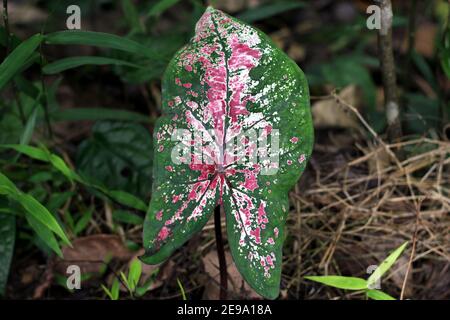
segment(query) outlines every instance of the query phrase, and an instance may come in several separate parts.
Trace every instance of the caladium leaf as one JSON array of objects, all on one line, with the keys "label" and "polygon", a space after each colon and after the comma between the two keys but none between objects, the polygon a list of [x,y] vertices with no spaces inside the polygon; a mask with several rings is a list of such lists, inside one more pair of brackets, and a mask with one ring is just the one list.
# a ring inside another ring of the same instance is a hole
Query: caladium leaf
[{"label": "caladium leaf", "polygon": [[303,72],[263,33],[213,8],[208,8],[197,24],[194,38],[177,53],[167,68],[162,84],[163,102],[163,116],[159,119],[155,128],[154,184],[152,197],[144,226],[144,245],[147,253],[141,258],[146,263],[155,264],[164,260],[205,225],[217,205],[223,205],[226,213],[228,239],[233,259],[244,278],[258,293],[267,298],[277,298],[279,291],[282,257],[282,245],[285,238],[284,228],[289,207],[288,192],[298,180],[311,153],[313,141],[313,131],[309,105],[308,86]]}]

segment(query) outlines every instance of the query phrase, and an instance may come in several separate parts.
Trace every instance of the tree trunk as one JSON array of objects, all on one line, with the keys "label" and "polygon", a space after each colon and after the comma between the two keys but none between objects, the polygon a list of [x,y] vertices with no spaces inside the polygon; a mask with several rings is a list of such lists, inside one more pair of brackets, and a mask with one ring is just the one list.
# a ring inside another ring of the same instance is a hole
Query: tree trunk
[{"label": "tree trunk", "polygon": [[400,110],[397,91],[397,83],[395,65],[392,43],[392,28],[393,14],[391,0],[380,0],[381,14],[381,27],[379,31],[379,50],[385,98],[385,109],[388,126],[388,137],[391,142],[398,140],[402,136],[402,132],[400,118]]}]

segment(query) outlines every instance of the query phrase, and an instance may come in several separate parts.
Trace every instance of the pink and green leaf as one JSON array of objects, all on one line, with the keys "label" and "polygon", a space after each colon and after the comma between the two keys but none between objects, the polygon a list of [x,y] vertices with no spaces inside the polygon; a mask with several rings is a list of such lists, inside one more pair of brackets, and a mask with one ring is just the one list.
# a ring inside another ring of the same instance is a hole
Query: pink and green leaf
[{"label": "pink and green leaf", "polygon": [[[311,154],[313,142],[313,131],[309,105],[308,85],[303,72],[263,33],[215,9],[208,8],[197,24],[195,37],[176,54],[168,66],[163,81],[163,115],[158,121],[155,128],[154,188],[144,227],[144,245],[147,253],[141,259],[147,263],[156,264],[167,258],[206,224],[217,205],[223,205],[226,213],[228,239],[234,262],[246,281],[261,295],[268,298],[277,298],[279,291],[286,216],[289,211],[288,192],[299,179]],[[265,143],[270,144],[270,150],[260,148]],[[186,157],[182,148],[192,151]]]}]

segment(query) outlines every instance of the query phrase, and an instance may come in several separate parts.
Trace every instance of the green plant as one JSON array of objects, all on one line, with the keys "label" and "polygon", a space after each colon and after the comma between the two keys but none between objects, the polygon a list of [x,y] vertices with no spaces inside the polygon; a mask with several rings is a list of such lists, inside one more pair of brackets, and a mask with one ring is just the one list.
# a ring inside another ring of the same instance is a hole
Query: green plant
[{"label": "green plant", "polygon": [[110,190],[101,184],[95,182],[91,182],[88,178],[81,176],[69,167],[62,158],[57,155],[50,153],[43,145],[39,148],[22,145],[0,145],[0,148],[5,148],[12,149],[33,159],[51,164],[51,165],[71,182],[75,183],[76,182],[98,191],[104,194],[113,200],[125,206],[133,208],[141,211],[145,211],[147,207],[144,202],[135,196],[127,192],[119,190]]},{"label": "green plant", "polygon": [[107,295],[111,300],[117,300],[119,299],[120,291],[120,284],[118,279],[116,277],[113,281],[111,289],[109,289],[102,284],[101,287]]},{"label": "green plant", "polygon": [[151,190],[152,178],[152,155],[151,151],[153,147],[150,133],[141,124],[122,122],[113,122],[99,121],[92,127],[92,136],[80,144],[76,158],[77,169],[85,175],[101,183],[111,189],[126,190],[131,193],[147,199]]},{"label": "green plant", "polygon": [[[70,242],[68,238],[58,222],[52,214],[38,201],[31,195],[24,193],[15,186],[11,180],[1,173],[0,174],[0,195],[6,196],[7,198],[20,204],[25,214],[25,216],[30,225],[43,240],[60,256],[62,256],[59,246],[54,235],[55,234],[60,237],[65,244],[70,245]],[[10,214],[15,214],[11,212]]]},{"label": "green plant", "polygon": [[[442,69],[449,80],[450,78],[450,17],[449,10],[447,4],[447,16],[443,19],[444,21],[442,26],[441,35],[438,39],[442,40],[438,44],[439,53],[438,51]],[[445,7],[445,4],[442,5]]]},{"label": "green plant", "polygon": [[376,284],[380,281],[382,276],[388,271],[397,260],[407,246],[408,242],[405,242],[388,256],[373,272],[368,279],[364,279],[355,277],[341,276],[306,276],[305,279],[321,283],[333,287],[341,289],[357,291],[363,291],[367,297],[376,300],[394,300],[396,299],[384,292],[374,288]]},{"label": "green plant", "polygon": [[[210,7],[197,24],[196,34],[189,44],[178,52],[168,66],[163,81],[163,115],[156,124],[154,139],[154,181],[152,197],[144,226],[144,246],[147,252],[141,259],[146,263],[155,264],[167,259],[173,252],[203,227],[215,210],[216,234],[221,270],[221,287],[227,286],[220,222],[219,204],[226,214],[228,242],[236,266],[247,282],[262,296],[273,299],[278,296],[281,276],[282,246],[286,235],[284,228],[289,207],[288,192],[298,180],[305,167],[312,150],[313,132],[307,83],[303,73],[296,64],[277,48],[265,34],[221,12]],[[271,149],[266,143],[270,139]],[[226,297],[222,289],[221,298]]]},{"label": "green plant", "polygon": [[187,300],[187,299],[184,287],[179,279],[177,277],[177,282],[181,295],[183,300]]},{"label": "green plant", "polygon": [[[158,271],[157,269],[150,278],[141,285],[139,284],[141,280],[142,272],[142,263],[138,259],[134,259],[130,264],[127,277],[123,272],[119,273],[120,280],[124,285],[128,291],[131,298],[141,297],[145,295],[148,291],[150,287],[153,282],[153,277]],[[111,288],[110,290],[102,284],[101,287],[111,300],[118,300],[120,293],[120,285],[119,280],[116,276],[113,281]]]},{"label": "green plant", "polygon": [[[133,194],[142,195],[144,189],[147,197],[151,184],[151,176],[147,174],[151,168],[151,155],[147,155],[141,149],[136,156],[137,149],[128,148],[125,161],[115,155],[107,157],[108,162],[115,164],[118,169],[124,162],[131,163],[132,173],[135,177],[131,187],[122,181],[107,179],[98,171],[94,171],[100,175],[86,175],[85,171],[89,172],[85,160],[81,158],[80,173],[76,172],[69,167],[61,157],[50,152],[45,145],[52,144],[52,123],[60,121],[99,120],[120,120],[134,123],[122,124],[123,132],[115,127],[115,133],[107,132],[105,141],[112,140],[117,149],[117,136],[122,135],[127,128],[131,128],[125,136],[132,140],[139,136],[145,149],[151,148],[151,141],[147,131],[136,122],[151,123],[151,118],[135,112],[102,108],[60,109],[55,95],[62,78],[47,86],[43,80],[34,82],[27,80],[22,74],[32,66],[37,64],[42,75],[55,74],[84,65],[113,65],[124,70],[135,71],[143,67],[132,62],[138,57],[143,57],[149,61],[160,60],[157,50],[144,46],[129,38],[104,33],[88,32],[59,32],[48,34],[38,33],[23,41],[11,33],[8,23],[8,15],[4,12],[4,25],[0,27],[0,46],[5,47],[7,56],[0,64],[0,88],[2,92],[10,90],[13,94],[13,99],[0,99],[0,148],[2,152],[0,159],[2,167],[0,175],[0,228],[2,232],[0,275],[0,295],[4,292],[17,237],[29,241],[40,248],[46,254],[53,252],[62,257],[61,244],[70,245],[69,237],[77,236],[84,231],[92,218],[94,210],[81,203],[76,203],[81,212],[70,212],[64,204],[76,202],[74,189],[79,185],[84,186],[89,192],[106,201],[112,200],[131,210],[146,211],[148,205]],[[127,52],[131,61],[99,56],[70,57],[48,63],[42,55],[42,45],[73,45],[91,45],[110,50],[107,54],[118,52]],[[44,123],[49,134],[41,140],[38,148],[28,145]],[[116,214],[116,218],[137,224],[139,218],[133,211],[130,215]],[[49,195],[45,191],[47,187],[67,189],[60,192],[56,190]],[[108,148],[97,143],[96,147],[102,151],[98,154],[105,154]],[[30,158],[20,162],[22,154]],[[58,215],[58,210],[64,210],[64,214]],[[4,0],[3,4],[7,8],[8,2]],[[130,189],[130,193],[123,190]]]},{"label": "green plant", "polygon": [[[54,193],[50,196],[46,207],[35,197],[44,199],[45,195],[41,195],[42,188],[35,189],[39,194],[32,195],[21,190],[5,175],[0,172],[0,221],[3,232],[2,236],[5,244],[2,248],[2,260],[0,276],[0,293],[3,292],[9,270],[10,263],[15,241],[16,217],[24,217],[27,224],[38,237],[37,246],[43,244],[44,252],[47,247],[62,258],[62,253],[59,242],[55,236],[59,237],[65,245],[70,245],[70,240],[62,226],[61,221],[56,215],[52,214],[72,196],[73,192]],[[94,194],[108,198],[126,207],[136,210],[145,211],[147,207],[144,202],[135,196],[127,192],[119,190],[111,190],[98,183],[90,182],[87,178],[83,177],[70,168],[61,157],[52,153],[43,146],[38,148],[26,145],[0,145],[0,149],[13,150],[39,162],[49,164],[56,173],[66,178],[71,185],[77,183],[83,185]],[[65,220],[71,232],[75,236],[85,229],[92,216],[92,209],[87,209],[87,211],[77,219],[73,218],[70,212],[66,213]],[[42,171],[30,177],[30,182],[37,183],[50,180],[58,181],[50,171]],[[18,208],[14,207],[17,203]]]}]

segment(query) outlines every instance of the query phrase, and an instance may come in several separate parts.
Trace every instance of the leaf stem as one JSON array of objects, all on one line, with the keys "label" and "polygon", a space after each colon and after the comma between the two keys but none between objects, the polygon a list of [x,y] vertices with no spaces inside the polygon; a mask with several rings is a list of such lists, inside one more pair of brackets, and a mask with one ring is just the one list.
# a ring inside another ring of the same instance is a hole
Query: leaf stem
[{"label": "leaf stem", "polygon": [[9,28],[8,11],[8,2],[7,0],[3,0],[3,19],[6,36],[6,40],[5,38],[6,44],[6,49],[8,55],[10,48],[10,32]]},{"label": "leaf stem", "polygon": [[[50,139],[54,138],[53,137],[53,132],[52,128],[49,114],[48,99],[46,85],[44,78],[44,74],[43,70],[45,62],[43,50],[43,43],[41,42],[39,46],[40,71],[40,77],[41,87],[42,93],[43,93],[41,102],[44,110],[44,117]],[[48,20],[46,20],[42,27],[41,32],[44,35],[46,31],[46,28]],[[51,12],[51,16],[54,12],[56,8]]]},{"label": "leaf stem", "polygon": [[219,263],[220,277],[220,300],[227,300],[227,282],[228,284],[227,275],[227,270],[223,239],[222,235],[221,222],[221,217],[222,205],[215,207],[214,217],[215,231],[217,251]]},{"label": "leaf stem", "polygon": [[[11,36],[9,23],[8,10],[8,0],[3,0],[3,21],[6,37],[5,42],[6,40],[6,57],[8,56],[11,50]],[[26,118],[24,110],[15,84],[13,84],[13,89],[14,99],[16,100],[17,106],[19,110],[19,114],[22,124],[25,125],[26,123]]]},{"label": "leaf stem", "polygon": [[407,56],[405,61],[404,76],[405,84],[405,88],[411,88],[411,78],[412,80],[411,71],[412,67],[411,67],[413,55],[415,51],[415,46],[416,24],[417,0],[413,0],[409,8],[410,12],[408,26],[408,45]]},{"label": "leaf stem", "polygon": [[49,112],[47,94],[46,83],[45,83],[43,70],[44,64],[44,58],[43,53],[42,42],[39,47],[40,61],[40,80],[42,89],[42,100],[41,100],[44,111],[44,116],[48,132],[50,139],[54,138],[53,137],[53,132],[50,119]]}]

